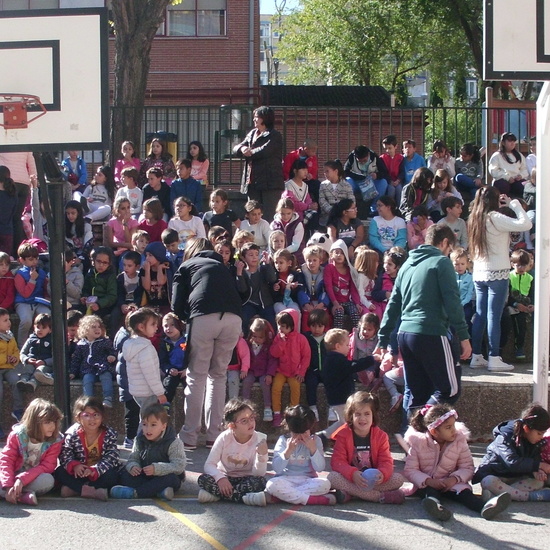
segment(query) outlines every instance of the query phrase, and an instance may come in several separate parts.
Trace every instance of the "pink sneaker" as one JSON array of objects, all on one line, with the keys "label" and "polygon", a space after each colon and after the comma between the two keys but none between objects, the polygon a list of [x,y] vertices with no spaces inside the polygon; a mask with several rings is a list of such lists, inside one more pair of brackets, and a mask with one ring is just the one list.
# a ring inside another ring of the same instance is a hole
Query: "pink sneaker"
[{"label": "pink sneaker", "polygon": [[18,499],[18,502],[25,505],[30,506],[37,506],[38,502],[37,503],[37,498],[34,492],[23,492]]},{"label": "pink sneaker", "polygon": [[280,412],[275,412],[273,415],[273,427],[280,427],[282,423],[282,416]]}]

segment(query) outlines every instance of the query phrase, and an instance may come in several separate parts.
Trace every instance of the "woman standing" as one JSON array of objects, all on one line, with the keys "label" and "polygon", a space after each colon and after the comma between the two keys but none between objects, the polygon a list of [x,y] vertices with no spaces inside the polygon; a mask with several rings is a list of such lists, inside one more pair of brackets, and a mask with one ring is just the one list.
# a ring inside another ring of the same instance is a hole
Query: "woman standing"
[{"label": "woman standing", "polygon": [[[473,261],[473,276],[476,294],[476,314],[474,318],[472,330],[472,345],[473,351],[470,368],[480,368],[487,367],[489,371],[511,371],[514,366],[503,362],[500,353],[501,318],[508,294],[510,268],[509,251],[510,232],[518,232],[530,230],[532,224],[518,200],[512,200],[506,195],[501,195],[496,187],[489,186],[478,189],[473,203],[468,221],[469,250]],[[482,355],[481,347],[486,324],[488,328],[489,352],[488,362]],[[511,218],[497,211],[500,205],[511,207],[517,218]]]},{"label": "woman standing", "polygon": [[254,128],[247,135],[243,141],[234,147],[234,153],[246,160],[241,182],[241,193],[247,194],[249,200],[257,200],[262,204],[265,217],[269,220],[273,219],[276,205],[284,188],[284,182],[282,164],[282,135],[273,128],[275,119],[274,112],[270,107],[263,106],[254,110]]},{"label": "woman standing", "polygon": [[212,445],[221,431],[226,390],[226,371],[242,328],[241,313],[241,300],[236,288],[235,281],[230,272],[223,264],[222,257],[214,251],[211,243],[206,238],[194,238],[187,242],[183,262],[174,276],[172,308],[177,316],[188,323],[188,334],[186,351],[187,371],[187,386],[185,390],[185,424],[180,432],[180,436],[187,450],[196,449],[198,436],[201,426],[203,403],[205,407],[205,415],[207,446]]}]

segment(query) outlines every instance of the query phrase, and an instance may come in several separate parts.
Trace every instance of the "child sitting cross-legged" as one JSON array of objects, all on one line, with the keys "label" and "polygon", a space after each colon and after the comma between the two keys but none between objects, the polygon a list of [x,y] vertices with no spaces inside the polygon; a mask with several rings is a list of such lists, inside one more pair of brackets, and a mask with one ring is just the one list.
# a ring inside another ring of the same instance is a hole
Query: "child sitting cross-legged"
[{"label": "child sitting cross-legged", "polygon": [[282,501],[294,504],[311,505],[333,505],[337,502],[335,495],[330,493],[330,482],[326,479],[318,477],[317,473],[325,470],[325,460],[322,440],[311,431],[315,423],[315,416],[312,410],[301,405],[286,409],[284,422],[290,433],[280,436],[274,449],[273,466],[276,475],[267,482],[268,501],[273,502]]},{"label": "child sitting cross-legged", "polygon": [[56,479],[62,485],[61,496],[65,498],[79,496],[103,501],[107,501],[107,490],[117,483],[120,466],[119,454],[117,446],[117,432],[104,423],[105,410],[100,400],[95,397],[80,396],[74,404],[73,412],[75,423],[66,431],[59,460],[60,465],[55,472]]},{"label": "child sitting cross-legged", "polygon": [[256,415],[253,404],[249,401],[238,398],[227,401],[224,410],[224,418],[227,429],[218,436],[204,465],[204,473],[198,479],[199,490],[198,501],[202,503],[209,503],[218,501],[222,499],[254,506],[266,506],[266,497],[264,491],[266,484],[265,476],[267,468],[268,456],[268,448],[266,440],[266,435],[255,430]]},{"label": "child sitting cross-legged", "polygon": [[186,457],[183,442],[176,435],[174,428],[169,422],[169,417],[164,407],[160,404],[151,404],[141,410],[141,422],[142,432],[135,438],[133,448],[126,465],[120,475],[120,484],[113,487],[110,492],[111,498],[122,499],[147,498],[156,497],[166,500],[172,500],[175,491],[179,490],[185,477]]},{"label": "child sitting cross-legged", "polygon": [[442,498],[459,502],[469,509],[478,512],[485,519],[490,520],[507,508],[512,499],[508,493],[504,492],[486,501],[473,494],[470,484],[474,471],[473,459],[468,443],[469,432],[463,423],[457,422],[457,412],[447,404],[441,403],[431,406],[427,405],[415,413],[411,420],[411,425],[405,435],[405,441],[411,446],[406,459],[404,475],[413,483],[415,494],[423,498],[422,504],[427,513],[434,518],[444,521],[451,519],[453,513],[441,504]]},{"label": "child sitting cross-legged", "polygon": [[403,480],[401,474],[394,472],[393,459],[391,454],[388,435],[378,427],[379,415],[379,403],[377,397],[367,392],[359,391],[350,396],[347,401],[344,415],[346,423],[333,435],[336,441],[331,461],[332,472],[328,476],[332,488],[337,490],[336,499],[340,502],[347,502],[354,496],[367,501],[389,504],[404,504],[405,494],[400,490]]}]

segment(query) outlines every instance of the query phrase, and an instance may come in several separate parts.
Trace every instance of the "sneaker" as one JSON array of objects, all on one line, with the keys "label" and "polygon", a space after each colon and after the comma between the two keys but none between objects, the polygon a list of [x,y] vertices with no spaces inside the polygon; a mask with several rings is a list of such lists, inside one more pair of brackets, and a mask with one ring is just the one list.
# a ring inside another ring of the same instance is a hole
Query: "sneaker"
[{"label": "sneaker", "polygon": [[488,369],[491,372],[501,372],[510,371],[514,369],[513,365],[505,363],[500,356],[489,356]]},{"label": "sneaker", "polygon": [[23,491],[17,500],[19,503],[29,506],[37,506],[38,504],[36,494],[33,492],[24,492]]},{"label": "sneaker", "polygon": [[125,437],[123,446],[124,446],[125,449],[131,449],[133,448],[134,440],[129,438]]},{"label": "sneaker", "polygon": [[205,446],[207,449],[211,449],[213,447],[215,442],[213,441],[206,441]]},{"label": "sneaker", "polygon": [[172,487],[167,487],[162,491],[157,494],[157,498],[164,500],[169,501],[173,500],[174,496],[174,491]]},{"label": "sneaker", "polygon": [[52,374],[42,372],[41,370],[37,369],[34,374],[35,379],[41,384],[46,385],[50,385],[50,386],[54,384],[54,379]]},{"label": "sneaker", "polygon": [[200,489],[198,495],[198,502],[203,504],[216,502],[220,500],[220,497],[214,495],[203,489]]},{"label": "sneaker", "polygon": [[75,497],[79,496],[79,493],[71,489],[70,487],[66,486],[62,486],[61,489],[60,494],[62,498],[68,498]]},{"label": "sneaker", "polygon": [[387,491],[383,492],[381,497],[380,502],[386,504],[403,504],[405,501],[405,497],[404,493],[400,490],[394,490],[392,491]]},{"label": "sneaker", "polygon": [[518,347],[517,349],[516,347],[515,355],[516,359],[525,359],[526,357],[523,347]]},{"label": "sneaker", "polygon": [[264,410],[263,417],[263,421],[265,422],[269,422],[273,421],[273,412],[271,408],[265,408]]},{"label": "sneaker", "polygon": [[108,500],[108,494],[107,489],[103,488],[95,488],[89,485],[82,485],[81,496],[84,498],[99,500],[105,502]]},{"label": "sneaker", "polygon": [[21,422],[21,420],[23,416],[24,410],[20,409],[16,410],[13,410],[11,414],[12,418],[14,418],[17,422]]},{"label": "sneaker", "polygon": [[273,416],[273,427],[280,427],[282,423],[282,416],[280,412],[275,412]]},{"label": "sneaker", "polygon": [[244,504],[251,506],[256,506],[265,507],[267,503],[266,502],[266,497],[264,492],[248,493],[243,495],[242,499]]},{"label": "sneaker", "polygon": [[452,517],[452,512],[448,509],[442,506],[438,499],[431,497],[425,497],[422,501],[422,505],[428,514],[435,519],[442,521],[449,521]]},{"label": "sneaker", "polygon": [[486,360],[482,354],[472,354],[471,360],[469,366],[470,368],[474,369],[483,368],[487,368],[488,366],[488,361]]},{"label": "sneaker", "polygon": [[393,413],[397,411],[400,407],[403,400],[403,394],[399,394],[392,397],[390,406],[389,413]]},{"label": "sneaker", "polygon": [[116,499],[132,499],[137,498],[136,491],[132,488],[127,486],[117,485],[110,488],[110,497]]},{"label": "sneaker", "polygon": [[336,503],[341,504],[346,503],[352,500],[352,496],[348,493],[345,491],[337,489],[335,492]]},{"label": "sneaker", "polygon": [[338,417],[336,413],[332,407],[329,407],[328,418],[328,422],[334,422],[338,421]]},{"label": "sneaker", "polygon": [[27,381],[22,379],[18,380],[15,385],[18,391],[22,393],[27,393],[29,390],[27,386]]},{"label": "sneaker", "polygon": [[311,406],[310,408],[314,414],[317,422],[319,421],[319,415],[318,411],[317,406],[313,405],[315,406]]},{"label": "sneaker", "polygon": [[189,444],[184,442],[184,450],[189,451],[193,451],[197,449],[197,445],[195,444]]},{"label": "sneaker", "polygon": [[111,398],[105,398],[103,401],[103,406],[106,408],[113,408],[113,402]]},{"label": "sneaker", "polygon": [[495,497],[494,497],[487,501],[481,512],[482,517],[487,520],[492,520],[499,514],[508,508],[512,500],[510,493],[503,493]]}]

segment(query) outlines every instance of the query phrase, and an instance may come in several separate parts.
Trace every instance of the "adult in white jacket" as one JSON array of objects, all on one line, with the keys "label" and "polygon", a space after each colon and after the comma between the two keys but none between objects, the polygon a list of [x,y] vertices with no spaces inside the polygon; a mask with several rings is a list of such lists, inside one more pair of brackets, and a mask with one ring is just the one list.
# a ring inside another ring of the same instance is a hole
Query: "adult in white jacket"
[{"label": "adult in white jacket", "polygon": [[[532,224],[518,200],[512,200],[505,194],[501,195],[496,187],[488,186],[479,189],[472,204],[468,225],[469,250],[473,261],[473,276],[476,294],[476,313],[472,329],[472,356],[470,368],[488,367],[488,371],[509,371],[515,367],[503,362],[499,352],[501,331],[500,324],[503,311],[508,294],[510,267],[509,252],[510,232],[520,232],[529,230]],[[482,355],[481,350],[486,324],[488,328],[489,352],[488,362]],[[509,206],[517,217],[513,218],[499,212],[499,206]]]}]

